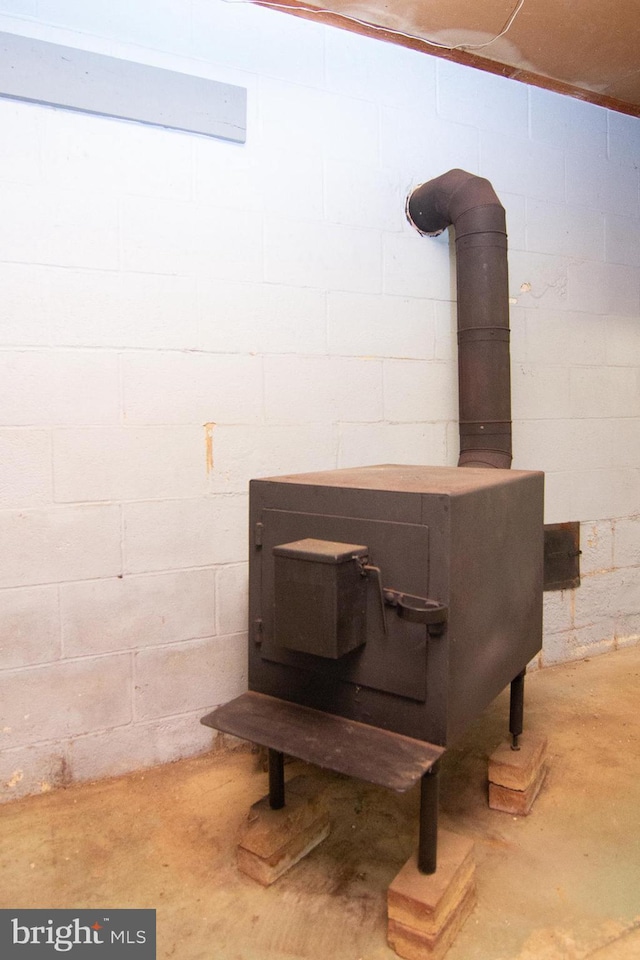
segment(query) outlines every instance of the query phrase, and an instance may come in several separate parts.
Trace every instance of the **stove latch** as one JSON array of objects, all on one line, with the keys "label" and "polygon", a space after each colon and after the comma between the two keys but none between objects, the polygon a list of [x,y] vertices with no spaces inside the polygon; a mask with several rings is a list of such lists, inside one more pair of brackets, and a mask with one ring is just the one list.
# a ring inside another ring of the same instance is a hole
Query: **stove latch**
[{"label": "stove latch", "polygon": [[380,600],[380,605],[383,628],[386,636],[388,629],[386,614],[386,606],[395,607],[398,614],[401,618],[412,622],[424,624],[427,628],[429,636],[436,637],[443,633],[448,617],[448,608],[437,601],[384,587],[380,568],[367,562],[367,557],[356,560],[364,575],[373,574],[376,579]]}]

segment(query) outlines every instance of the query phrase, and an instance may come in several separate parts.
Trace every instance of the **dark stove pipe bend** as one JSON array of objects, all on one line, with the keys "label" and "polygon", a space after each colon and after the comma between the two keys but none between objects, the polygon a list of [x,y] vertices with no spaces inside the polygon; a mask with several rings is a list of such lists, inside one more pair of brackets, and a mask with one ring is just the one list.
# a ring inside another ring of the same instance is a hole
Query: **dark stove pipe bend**
[{"label": "dark stove pipe bend", "polygon": [[455,230],[457,273],[459,404],[460,455],[458,466],[509,468],[512,460],[507,241],[505,212],[489,181],[459,169],[454,169],[414,189],[408,198],[406,208],[408,220],[422,234],[436,236],[452,224]]}]

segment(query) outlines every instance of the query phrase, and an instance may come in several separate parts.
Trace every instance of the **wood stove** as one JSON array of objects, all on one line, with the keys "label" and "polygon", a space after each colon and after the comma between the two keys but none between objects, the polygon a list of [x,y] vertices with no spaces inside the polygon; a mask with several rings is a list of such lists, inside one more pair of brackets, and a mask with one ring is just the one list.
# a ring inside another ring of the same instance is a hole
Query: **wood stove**
[{"label": "wood stove", "polygon": [[515,747],[521,730],[524,669],[541,648],[543,564],[543,473],[500,469],[383,465],[253,480],[250,487],[249,692],[205,717],[203,723],[269,748],[271,806],[284,805],[283,754],[402,791],[422,780],[419,864],[424,873],[436,870],[438,760],[508,683],[512,685],[510,727]]}]

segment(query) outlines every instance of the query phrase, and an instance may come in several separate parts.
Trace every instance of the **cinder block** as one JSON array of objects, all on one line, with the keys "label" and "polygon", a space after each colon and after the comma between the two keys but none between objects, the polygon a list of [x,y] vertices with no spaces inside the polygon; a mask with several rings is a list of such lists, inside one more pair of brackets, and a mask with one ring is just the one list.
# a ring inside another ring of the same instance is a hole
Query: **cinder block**
[{"label": "cinder block", "polygon": [[449,301],[437,301],[435,305],[435,360],[457,361],[457,303]]},{"label": "cinder block", "polygon": [[258,357],[191,353],[133,353],[125,356],[123,362],[124,410],[127,423],[144,425],[155,424],[254,423],[262,418],[262,361]]},{"label": "cinder block", "polygon": [[212,431],[211,444],[211,467],[208,478],[210,493],[246,493],[250,480],[255,477],[276,476],[292,472],[312,472],[334,466],[337,442],[336,427],[327,417],[326,421],[313,423],[313,443],[309,443],[309,423],[238,425],[216,424]]},{"label": "cinder block", "polygon": [[606,217],[605,235],[606,239],[606,261],[614,263],[621,263],[631,265],[637,265],[640,260],[640,225],[636,219],[611,214]]},{"label": "cinder block", "polygon": [[358,424],[342,423],[340,427],[340,441],[337,467],[359,466],[365,463],[401,463],[407,460],[407,451],[411,451],[411,459],[418,463],[444,464],[447,450],[447,425],[443,423]]},{"label": "cinder block", "polygon": [[91,734],[74,738],[67,748],[74,781],[91,780],[105,777],[118,776],[128,772],[177,760],[210,750],[217,737],[216,733],[198,722],[202,712],[198,711],[176,717],[163,718],[141,723],[133,723],[113,729],[101,730]]},{"label": "cinder block", "polygon": [[229,280],[258,281],[262,279],[262,233],[256,226],[255,212],[209,206],[200,203],[137,197],[126,197],[122,202],[122,257],[124,270],[188,276],[218,277]]},{"label": "cinder block", "polygon": [[127,573],[149,572],[226,563],[240,562],[246,559],[247,497],[239,494],[201,499],[154,501],[124,504],[123,509],[125,528],[125,565]]},{"label": "cinder block", "polygon": [[213,705],[227,702],[246,690],[246,633],[231,636],[172,644],[145,649],[135,654],[135,716],[137,720],[146,720],[187,713],[199,709],[205,710]]},{"label": "cinder block", "polygon": [[[119,269],[118,210],[112,199],[95,192],[61,188],[54,190],[48,185],[12,183],[10,189],[3,191],[3,229],[0,235],[0,260],[8,260],[75,267],[94,267],[100,269],[115,270]],[[100,224],[100,230],[95,230],[95,224]]]},{"label": "cinder block", "polygon": [[[611,365],[620,366],[634,366],[634,360],[640,352],[640,329],[637,324],[637,318],[631,317],[609,317],[605,325],[606,333],[606,362]],[[626,442],[626,456],[634,458],[630,462],[637,466],[638,459],[637,452],[633,448],[633,443]],[[627,425],[633,427],[633,419],[623,420],[611,425],[615,428]]]},{"label": "cinder block", "polygon": [[124,184],[122,175],[124,166],[118,134],[119,126],[126,126],[111,119],[91,115],[77,111],[57,110],[44,115],[42,153],[48,159],[43,165],[43,181],[53,192],[72,184],[78,192],[105,196],[117,194]]},{"label": "cinder block", "polygon": [[565,197],[564,170],[564,152],[550,145],[535,143],[527,139],[518,140],[509,135],[499,136],[492,132],[482,130],[480,137],[481,163],[480,169],[481,175],[487,177],[500,197],[503,193],[518,194],[549,200],[563,201]]},{"label": "cinder block", "polygon": [[[613,462],[625,467],[631,467],[637,470],[640,466],[640,450],[636,446],[637,434],[637,419],[631,418],[608,421],[612,431],[613,451]],[[634,353],[640,356],[640,329],[637,338],[638,348]],[[631,343],[632,349],[635,345],[632,339],[627,343]]]},{"label": "cinder block", "polygon": [[400,190],[392,178],[390,171],[356,162],[336,161],[329,160],[325,166],[325,213],[327,220],[336,223],[382,230],[397,230],[402,228],[404,219],[403,203],[398,202]]},{"label": "cinder block", "polygon": [[51,268],[31,264],[3,263],[0,267],[0,282],[3,292],[3,306],[0,318],[0,343],[8,345],[48,345],[50,341],[49,308],[46,302],[46,283]]},{"label": "cinder block", "polygon": [[606,156],[607,146],[607,113],[596,106],[565,97],[560,97],[553,92],[538,88],[531,88],[529,92],[530,96],[531,123],[530,136],[533,143],[542,142],[556,147],[565,149],[577,156],[586,155],[591,161]]},{"label": "cinder block", "polygon": [[[253,171],[252,179],[260,197],[262,206],[267,214],[281,215],[284,210],[290,218],[319,222],[323,221],[323,206],[326,201],[323,191],[324,181],[323,176],[324,172],[321,154],[307,154],[303,164],[298,156],[293,160],[286,160],[281,153],[266,151],[262,154],[264,160]],[[330,215],[325,219],[332,220]]]},{"label": "cinder block", "polygon": [[[533,463],[539,470],[584,470],[597,469],[601,464],[613,462],[613,433],[610,420],[582,419],[571,420],[562,418],[543,421],[527,420],[518,423],[519,450],[518,467],[526,469]],[[548,341],[553,342],[554,338],[550,336]],[[559,356],[563,352],[558,350]]]},{"label": "cinder block", "polygon": [[[116,154],[117,185],[120,192],[160,198],[188,200],[192,195],[193,185],[191,172],[194,141],[198,138],[189,136],[172,136],[162,129],[144,123],[115,123],[114,150]],[[161,151],[163,160],[162,166],[155,161]]]},{"label": "cinder block", "polygon": [[432,359],[435,351],[435,323],[433,302],[416,298],[372,295],[332,291],[327,298],[327,323],[329,352],[334,355],[350,356],[399,357],[410,359]]},{"label": "cinder block", "polygon": [[[205,137],[193,137],[194,161],[194,199],[211,206],[220,206],[253,211],[257,216],[262,210],[263,203],[262,186],[258,178],[256,168],[257,160],[254,153],[243,148],[238,153],[237,144]],[[247,124],[250,130],[253,117],[251,106],[252,93],[249,93]]]},{"label": "cinder block", "polygon": [[[364,41],[362,37],[347,31],[335,30],[326,34],[324,54],[326,87],[335,92],[396,106],[414,102],[416,88],[420,88],[424,95],[421,105],[422,116],[429,115],[435,110],[435,62],[431,58],[415,57],[411,51],[398,47],[382,47],[373,40]],[[375,43],[375,51],[370,47]]]},{"label": "cinder block", "polygon": [[51,338],[54,345],[71,346],[123,347],[159,349],[194,349],[197,345],[197,316],[195,283],[193,278],[103,271],[72,271],[51,267],[46,275],[46,319],[51,328]]},{"label": "cinder block", "polygon": [[614,541],[614,565],[618,567],[635,566],[640,565],[640,517],[634,516],[616,520],[613,533]]},{"label": "cinder block", "polygon": [[118,361],[116,354],[81,351],[33,350],[29,351],[4,352],[0,357],[0,422],[9,426],[103,424],[118,423],[120,415]]},{"label": "cinder block", "polygon": [[119,507],[111,504],[86,505],[19,511],[0,511],[0,542],[4,545],[0,557],[0,587],[52,583],[73,580],[117,576],[121,571],[121,524]]},{"label": "cinder block", "polygon": [[[425,160],[430,157],[429,144],[433,144],[432,123],[435,117],[435,106],[427,103],[425,112],[430,122],[416,125],[414,108],[409,104],[398,105],[384,104],[380,106],[380,158],[383,167],[399,170],[410,177],[409,183],[415,186],[429,178],[430,171],[434,177],[447,166],[440,167],[440,154],[431,159],[431,170],[425,173]],[[435,85],[435,81],[425,83],[425,91],[428,98]],[[473,135],[477,135],[477,130],[472,130]],[[464,133],[465,128],[459,127]],[[431,97],[436,99],[432,92]]]},{"label": "cinder block", "polygon": [[40,430],[18,430],[2,429],[0,433],[0,463],[2,467],[2,478],[0,482],[0,509],[38,506],[52,502],[51,444],[50,431]]},{"label": "cinder block", "polygon": [[[510,195],[502,193],[502,201],[508,211],[507,217],[508,221],[509,248],[523,250],[527,249],[526,232],[527,208],[527,201],[523,195]],[[517,325],[514,321],[513,326],[517,331]],[[514,359],[518,356],[515,353]]]},{"label": "cinder block", "polygon": [[585,151],[567,154],[566,162],[567,178],[567,201],[581,205],[590,206],[607,213],[611,213],[621,216],[638,217],[637,171],[630,165],[622,164],[610,159],[598,158],[592,151]]},{"label": "cinder block", "polygon": [[204,279],[198,283],[198,308],[200,321],[199,344],[201,349],[212,352],[263,353],[287,353],[322,354],[326,352],[325,328],[325,291],[308,288],[262,283],[229,282]]},{"label": "cinder block", "polygon": [[60,630],[58,606],[58,592],[55,586],[47,585],[5,590],[1,595],[2,616],[0,618],[0,669],[7,669],[55,660],[60,657]]},{"label": "cinder block", "polygon": [[627,416],[640,417],[640,400],[637,395],[636,370],[630,367],[605,367],[595,368],[575,367],[570,370],[570,393],[572,414],[576,417],[610,418]]},{"label": "cinder block", "polygon": [[[287,156],[302,157],[322,152],[323,146],[323,133],[320,121],[325,99],[319,90],[303,86],[299,81],[294,83],[285,82],[271,77],[259,77],[259,98],[261,129],[260,145],[266,155],[277,153],[281,150],[287,151]],[[294,129],[288,120],[294,114],[299,120]],[[216,10],[215,18],[217,22],[220,16]]]},{"label": "cinder block", "polygon": [[379,421],[382,417],[382,362],[377,360],[292,357],[265,357],[265,405],[267,419],[282,423],[336,420],[362,422]]},{"label": "cinder block", "polygon": [[24,796],[47,792],[52,789],[66,786],[71,782],[73,775],[68,755],[68,743],[63,741],[42,743],[10,749],[0,749],[0,803],[12,801]]},{"label": "cinder block", "polygon": [[[212,636],[215,632],[215,571],[211,569],[195,569],[165,573],[69,583],[60,585],[60,609],[65,656],[77,656],[121,650]],[[240,632],[226,629],[225,633]]]},{"label": "cinder block", "polygon": [[246,632],[248,627],[248,563],[222,566],[215,573],[216,633],[222,635]]},{"label": "cinder block", "polygon": [[448,421],[457,419],[458,407],[458,379],[456,365],[452,362],[442,361],[438,362],[401,360],[386,360],[383,367],[384,383],[384,419],[395,422],[423,420],[432,421]]},{"label": "cinder block", "polygon": [[[198,58],[196,62],[214,64],[216,78],[223,65],[242,72],[239,79],[235,74],[231,80],[245,84],[255,75],[261,78],[281,77],[292,80],[293,84],[281,84],[284,93],[289,86],[302,85],[305,93],[309,85],[323,83],[323,37],[313,24],[303,22],[301,28],[295,29],[298,25],[274,22],[267,11],[256,8],[249,17],[238,18],[233,7],[226,8],[219,5],[212,8],[209,4],[199,4],[194,10],[194,28],[189,39],[188,55]],[[306,135],[305,113],[300,113],[300,125]],[[290,109],[287,103],[281,127],[285,127],[284,121]],[[301,49],[305,51],[304,58],[296,55]],[[165,49],[166,39],[158,48]],[[264,125],[269,129],[269,122]]]},{"label": "cinder block", "polygon": [[62,661],[18,671],[4,671],[0,676],[0,701],[2,705],[3,740],[7,748],[64,739],[98,730],[129,723],[132,718],[132,691],[131,658],[127,653],[113,656],[80,659],[66,662]]},{"label": "cinder block", "polygon": [[319,223],[281,218],[273,215],[266,218],[265,235],[265,277],[268,282],[367,293],[378,293],[381,287],[380,273],[381,253],[380,233],[339,224]]},{"label": "cinder block", "polygon": [[519,739],[520,750],[513,750],[509,742],[502,743],[489,759],[489,806],[494,809],[519,815],[527,815],[530,811],[546,775],[547,741],[545,737],[524,733]]},{"label": "cinder block", "polygon": [[327,92],[321,94],[319,98],[320,116],[315,118],[321,139],[322,151],[327,159],[342,159],[351,160],[355,157],[377,157],[380,127],[378,105],[367,98],[356,98]]},{"label": "cinder block", "polygon": [[264,797],[252,806],[247,820],[240,833],[237,850],[237,862],[239,870],[266,886],[274,882],[327,837],[330,831],[329,817],[322,795],[320,785],[304,777],[297,777],[287,783],[285,792],[286,804],[281,810],[272,810],[269,805],[269,797]]},{"label": "cinder block", "polygon": [[601,631],[603,624],[622,613],[640,609],[640,582],[633,569],[617,568],[586,577],[581,584],[586,588],[576,591],[574,602],[574,615],[573,626],[578,629],[591,628],[597,632],[593,639],[601,639],[608,634]]},{"label": "cinder block", "polygon": [[[40,180],[40,140],[44,111],[34,110],[32,105],[12,100],[3,99],[0,105],[0,119],[6,144],[10,146],[0,154],[0,181],[36,183]],[[3,13],[8,12],[7,7]]]},{"label": "cinder block", "polygon": [[116,500],[142,500],[197,497],[205,495],[208,488],[206,463],[205,432],[201,425],[86,428],[54,431],[53,460],[55,498],[57,502]]},{"label": "cinder block", "polygon": [[113,52],[113,45],[109,40],[120,40],[133,44],[157,46],[162,50],[181,49],[188,36],[188,26],[184,21],[183,8],[172,0],[162,5],[158,12],[158,19],[148,24],[148,3],[142,3],[133,7],[124,0],[115,0],[110,11],[97,8],[95,15],[79,0],[72,0],[61,5],[56,11],[55,24],[61,28],[88,34],[95,37],[92,45],[105,54],[120,55]]},{"label": "cinder block", "polygon": [[442,241],[432,239],[429,246],[425,246],[425,239],[415,234],[385,234],[383,256],[383,293],[395,295],[438,300],[452,300],[452,294],[448,244],[445,246]]},{"label": "cinder block", "polygon": [[624,264],[570,261],[567,268],[566,307],[571,310],[631,317],[637,316],[638,290],[638,282],[637,267]]},{"label": "cinder block", "polygon": [[514,393],[513,398],[514,418],[526,420],[530,419],[537,420],[545,419],[550,420],[569,417],[570,393],[568,377],[559,375],[558,367],[536,364],[520,364],[514,376]]},{"label": "cinder block", "polygon": [[509,254],[509,288],[511,297],[516,299],[520,308],[546,309],[564,312],[567,308],[566,300],[567,266],[566,258],[516,250],[511,250]]},{"label": "cinder block", "polygon": [[477,80],[471,93],[468,72],[460,65],[443,59],[437,61],[438,95],[438,115],[444,119],[456,123],[488,129],[494,132],[508,134],[511,138],[528,139],[528,100],[526,88],[517,89],[505,78],[485,72]]},{"label": "cinder block", "polygon": [[572,516],[588,518],[596,518],[604,516],[621,517],[632,515],[637,509],[638,474],[636,469],[619,467],[615,469],[601,469],[548,472],[545,478],[545,518],[548,523],[561,522]]},{"label": "cinder block", "polygon": [[609,148],[609,154],[611,159],[625,161],[635,166],[640,148],[640,131],[633,117],[613,112],[608,118]]},{"label": "cinder block", "polygon": [[527,249],[538,252],[578,257],[593,260],[602,260],[604,256],[604,215],[598,210],[541,200],[533,201],[527,202],[526,227],[526,237]]},{"label": "cinder block", "polygon": [[416,856],[410,858],[388,889],[388,942],[398,955],[409,960],[441,960],[475,905],[475,863],[473,855],[473,841],[446,831],[440,831],[438,837],[438,868],[433,875],[423,875],[418,871]]},{"label": "cinder block", "polygon": [[573,595],[568,591],[549,591],[544,594],[543,601],[543,617],[545,646],[549,636],[571,630],[573,623]]},{"label": "cinder block", "polygon": [[[615,566],[624,566],[624,564],[614,562],[614,532],[616,541],[620,523],[625,521],[598,520],[590,523],[583,523],[580,528],[580,548],[582,552],[580,559],[580,572],[583,577],[589,574],[598,574],[611,569]],[[604,421],[608,429],[612,429],[611,421]],[[638,558],[640,563],[640,549],[638,549]],[[640,532],[640,524],[636,524],[639,532]]]}]

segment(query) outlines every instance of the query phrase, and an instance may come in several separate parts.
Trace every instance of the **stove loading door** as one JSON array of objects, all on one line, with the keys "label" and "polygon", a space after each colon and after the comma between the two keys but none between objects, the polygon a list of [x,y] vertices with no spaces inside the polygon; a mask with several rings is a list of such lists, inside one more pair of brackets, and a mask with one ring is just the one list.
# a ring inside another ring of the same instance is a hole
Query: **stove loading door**
[{"label": "stove loading door", "polygon": [[[398,615],[399,611],[383,602],[383,591],[389,590],[419,597],[429,596],[429,528],[421,524],[316,514],[264,508],[261,512],[262,544],[256,559],[260,567],[260,655],[254,659],[254,673],[260,674],[260,660],[306,675],[309,681],[339,689],[363,687],[424,703],[427,693],[427,631],[424,625]],[[279,681],[286,685],[286,669]],[[264,689],[259,681],[252,689]]]}]

